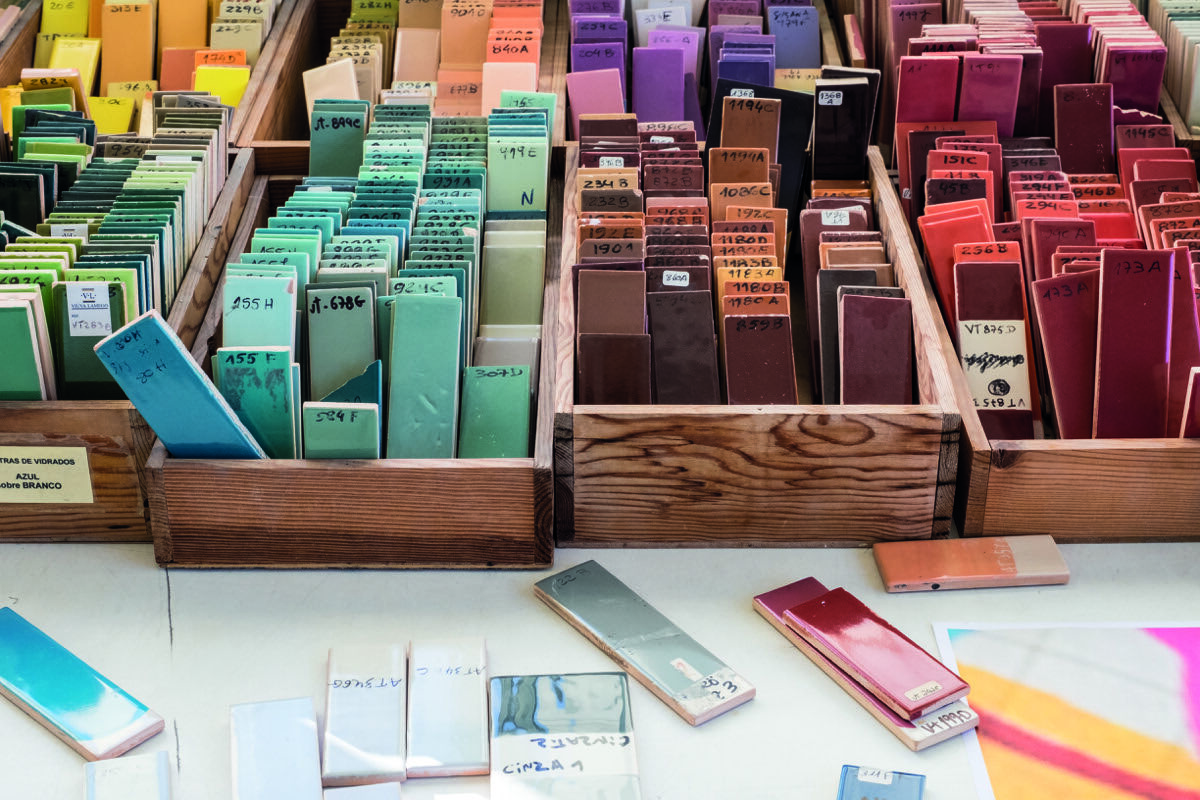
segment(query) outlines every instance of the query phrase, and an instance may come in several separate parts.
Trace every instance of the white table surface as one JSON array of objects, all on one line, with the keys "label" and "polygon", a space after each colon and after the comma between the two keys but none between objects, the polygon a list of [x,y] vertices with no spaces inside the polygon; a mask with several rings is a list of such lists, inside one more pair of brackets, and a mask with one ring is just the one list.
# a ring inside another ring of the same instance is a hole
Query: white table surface
[{"label": "white table surface", "polygon": [[[720,550],[559,550],[550,571],[201,571],[157,568],[149,545],[0,544],[0,599],[166,718],[166,730],[132,752],[168,751],[176,770],[173,788],[175,800],[216,800],[230,797],[229,705],[308,695],[322,708],[328,647],[454,635],[486,636],[490,675],[612,671],[614,663],[533,596],[530,585],[546,574],[595,558],[757,687],[757,699],[696,729],[689,726],[641,686],[630,680],[643,798],[679,800],[835,797],[841,764],[858,764],[927,774],[925,800],[973,800],[975,793],[964,744],[956,738],[920,753],[910,752],[752,610],[751,596],[809,575],[849,590],[920,644],[936,653],[931,622],[1194,622],[1200,619],[1200,543],[1063,546],[1073,576],[1066,586],[886,595],[868,549]],[[82,800],[83,760],[10,703],[0,701],[0,799]],[[488,797],[486,778],[407,781],[403,797],[472,800]]]}]

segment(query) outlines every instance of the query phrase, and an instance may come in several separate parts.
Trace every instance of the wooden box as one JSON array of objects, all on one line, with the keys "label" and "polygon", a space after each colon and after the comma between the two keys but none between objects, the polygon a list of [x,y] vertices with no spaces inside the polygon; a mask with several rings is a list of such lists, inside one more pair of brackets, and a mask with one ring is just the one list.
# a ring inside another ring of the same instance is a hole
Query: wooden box
[{"label": "wooden box", "polygon": [[950,368],[955,397],[962,416],[962,433],[954,519],[961,536],[994,536],[1020,534],[1052,534],[1059,541],[1106,541],[1175,540],[1200,537],[1200,441],[1181,439],[1079,439],[987,440],[943,316],[936,312],[937,335]]},{"label": "wooden box", "polygon": [[[290,26],[290,18],[298,0],[283,0],[277,10],[274,25],[262,48],[259,61],[253,71],[245,93],[233,117],[230,129],[230,142],[235,145],[242,136],[242,131],[250,115],[261,87],[274,72],[273,64],[279,48],[280,40]],[[20,18],[4,41],[0,45],[0,87],[20,83],[20,70],[32,67],[37,36],[39,29],[43,0],[32,0],[22,12]]]},{"label": "wooden box", "polygon": [[[533,458],[506,459],[352,460],[190,460],[171,458],[159,441],[149,458],[150,516],[156,559],[164,566],[203,567],[483,567],[532,568],[552,563],[551,425],[553,325],[544,325]],[[247,249],[254,227],[263,227],[271,209],[288,197],[299,178],[259,176],[230,253],[239,254]],[[220,288],[192,354],[203,365],[220,344]],[[556,252],[558,209],[551,207],[548,253]],[[547,291],[543,320],[553,320],[554,293]],[[556,253],[547,263],[548,274],[555,268]]]},{"label": "wooden box", "polygon": [[[326,62],[331,37],[335,36],[350,15],[351,0],[287,0],[296,3],[275,50],[269,73],[265,74],[239,139],[241,146],[255,148],[259,154],[258,170],[261,175],[293,175],[307,173],[309,132],[302,73]],[[544,25],[539,92],[555,92],[559,97],[552,140],[556,152],[561,150],[565,121],[565,67],[569,41],[566,6],[554,0],[544,0]]]},{"label": "wooden box", "polygon": [[[878,149],[870,148],[870,164],[877,216],[899,284],[913,301],[919,406],[586,406],[574,404],[574,302],[569,270],[574,255],[575,199],[568,195],[558,296],[555,416],[555,507],[557,542],[561,546],[772,546],[854,544],[948,535],[953,500],[959,425],[947,365],[933,317],[936,307],[930,286],[920,268]],[[566,186],[574,186],[576,148],[568,145]]]},{"label": "wooden box", "polygon": [[[88,503],[5,503],[0,491],[0,540],[43,541],[148,541],[144,468],[154,437],[144,421],[128,401],[57,401],[0,402],[0,455],[9,447],[86,447],[94,502]],[[228,180],[218,198],[205,233],[191,259],[182,284],[168,315],[168,322],[189,347],[196,338],[221,271],[236,222],[242,214],[254,177],[254,153],[244,149],[234,157]]]}]

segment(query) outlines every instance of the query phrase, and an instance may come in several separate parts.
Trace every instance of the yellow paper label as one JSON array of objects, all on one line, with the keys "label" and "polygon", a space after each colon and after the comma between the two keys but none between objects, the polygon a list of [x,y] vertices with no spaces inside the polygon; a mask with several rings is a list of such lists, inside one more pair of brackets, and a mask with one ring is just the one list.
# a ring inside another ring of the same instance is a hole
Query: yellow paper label
[{"label": "yellow paper label", "polygon": [[0,447],[0,503],[90,503],[94,501],[86,447]]}]

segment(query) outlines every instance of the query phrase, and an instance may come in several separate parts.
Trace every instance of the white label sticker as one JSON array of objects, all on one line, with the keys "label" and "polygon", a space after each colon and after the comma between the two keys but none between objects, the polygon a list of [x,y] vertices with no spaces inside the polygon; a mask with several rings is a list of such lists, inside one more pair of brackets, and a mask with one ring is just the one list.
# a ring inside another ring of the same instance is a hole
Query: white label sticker
[{"label": "white label sticker", "polygon": [[333,187],[329,186],[313,186],[305,191],[314,192],[333,192]]},{"label": "white label sticker", "polygon": [[884,785],[889,785],[893,783],[893,776],[892,772],[870,767],[860,767],[858,771],[858,779],[860,782]]},{"label": "white label sticker", "polygon": [[747,88],[732,88],[730,92],[729,96],[739,98],[754,98],[755,94],[754,90]]},{"label": "white label sticker", "polygon": [[674,138],[667,136],[651,136],[649,140],[650,143],[661,144],[669,144],[674,142]]},{"label": "white label sticker", "polygon": [[688,272],[684,271],[668,270],[663,272],[662,281],[664,286],[672,286],[685,287],[689,286],[690,280],[690,276]]},{"label": "white label sticker", "polygon": [[156,163],[192,163],[193,159],[188,156],[163,156],[161,155],[156,157]]},{"label": "white label sticker", "polygon": [[70,336],[100,337],[112,334],[108,284],[101,282],[66,282],[66,291]]},{"label": "white label sticker", "polygon": [[821,216],[822,224],[826,226],[848,226],[850,222],[849,209],[822,209]]},{"label": "white label sticker", "polygon": [[80,238],[87,242],[89,234],[89,229],[87,223],[81,223],[67,224],[61,223],[59,224],[51,224],[50,229],[50,233],[52,237],[73,238]]},{"label": "white label sticker", "polygon": [[975,407],[983,409],[1031,409],[1031,394],[1028,374],[1026,328],[1023,320],[986,320],[982,321],[960,321],[958,325],[961,359]]},{"label": "white label sticker", "polygon": [[670,664],[690,680],[695,681],[701,680],[704,676],[687,662],[681,658],[676,658]]},{"label": "white label sticker", "polygon": [[625,165],[624,158],[619,156],[601,156],[599,159],[599,168],[624,168]]},{"label": "white label sticker", "polygon": [[843,92],[839,91],[822,91],[818,93],[818,104],[824,106],[840,106],[843,102]]},{"label": "white label sticker", "polygon": [[942,689],[940,683],[932,680],[927,683],[905,692],[905,696],[912,702],[917,702],[925,698],[938,692]]}]

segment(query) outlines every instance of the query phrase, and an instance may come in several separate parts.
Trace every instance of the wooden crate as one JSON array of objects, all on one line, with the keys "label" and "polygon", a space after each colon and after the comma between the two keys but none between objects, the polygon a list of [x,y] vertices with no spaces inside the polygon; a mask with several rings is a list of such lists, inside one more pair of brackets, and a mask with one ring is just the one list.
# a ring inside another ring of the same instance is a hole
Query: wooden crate
[{"label": "wooden crate", "polygon": [[[0,447],[86,447],[93,493],[93,503],[0,503],[0,540],[43,541],[147,541],[145,465],[154,436],[129,401],[57,401],[0,402]],[[190,347],[203,319],[227,253],[234,220],[239,220],[253,181],[254,153],[246,149],[235,155],[228,179],[218,199],[205,232],[190,261],[182,285],[168,315],[168,323]]]},{"label": "wooden crate", "polygon": [[[558,300],[555,417],[555,506],[557,542],[561,546],[612,547],[645,546],[755,546],[844,545],[948,535],[953,501],[959,425],[948,368],[934,321],[936,302],[905,230],[901,211],[885,169],[877,149],[870,148],[870,165],[878,218],[899,283],[913,301],[919,406],[586,406],[574,404],[574,297],[568,275],[574,252],[575,199],[567,196]],[[569,144],[565,186],[574,186],[576,148]]]},{"label": "wooden crate", "polygon": [[1050,534],[1066,542],[1176,540],[1200,537],[1200,441],[1177,439],[1085,439],[987,440],[948,330],[939,311],[936,315],[937,337],[951,372],[954,394],[962,416],[962,434],[954,520],[963,536],[991,536],[1021,534]]},{"label": "wooden crate", "polygon": [[[239,138],[240,146],[256,148],[259,156],[259,175],[293,175],[307,173],[309,131],[302,77],[302,72],[326,63],[331,37],[335,36],[350,15],[351,0],[287,0],[296,4],[277,45],[269,72],[265,75]],[[569,37],[566,10],[557,0],[546,0],[544,7],[544,25],[539,92],[555,92],[559,96],[552,142],[557,152],[561,152],[565,127],[565,68]]]},{"label": "wooden crate", "polygon": [[[528,568],[549,566],[553,558],[551,453],[553,325],[544,325],[533,458],[504,459],[354,460],[189,460],[170,458],[161,442],[155,444],[148,463],[151,526],[157,562],[168,567],[419,567]],[[289,195],[298,178],[259,176],[230,251],[236,255],[246,250],[254,228],[263,226],[271,210]],[[220,288],[193,349],[193,356],[204,366],[220,342]],[[548,275],[556,270],[560,210],[551,203]],[[547,322],[554,318],[555,293],[547,291],[543,315]]]},{"label": "wooden crate", "polygon": [[[32,66],[43,0],[33,0],[23,11],[20,18],[8,36],[0,45],[0,87],[19,83],[21,70]],[[233,117],[230,128],[230,142],[236,144],[250,115],[261,87],[273,72],[273,63],[279,48],[279,41],[284,35],[297,0],[284,0],[277,10],[274,26],[263,46],[258,63],[253,71],[245,93]]]}]

